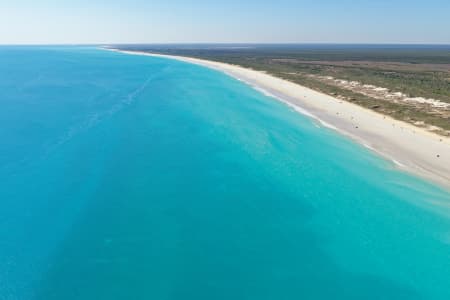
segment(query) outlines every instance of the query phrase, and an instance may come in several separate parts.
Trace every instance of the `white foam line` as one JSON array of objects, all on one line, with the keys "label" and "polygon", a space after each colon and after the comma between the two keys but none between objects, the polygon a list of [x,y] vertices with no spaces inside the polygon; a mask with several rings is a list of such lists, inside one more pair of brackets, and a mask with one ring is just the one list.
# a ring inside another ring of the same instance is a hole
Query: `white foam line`
[{"label": "white foam line", "polygon": [[403,164],[396,160],[392,158],[391,159],[394,163],[400,167],[405,168],[406,168],[406,165]]},{"label": "white foam line", "polygon": [[[239,76],[223,69],[205,64],[200,64],[203,66],[212,69],[217,70],[246,84],[258,91],[266,96],[273,98],[285,104],[299,113],[314,119],[319,122],[325,127],[338,131],[338,132],[347,134],[349,134],[345,132],[328,123],[321,119],[317,116],[303,108],[288,101],[279,96],[273,94],[265,89],[239,77]],[[161,55],[143,52],[139,52],[123,50],[112,48],[102,48],[102,49],[125,54],[146,56],[161,57],[165,57],[170,58],[167,56]],[[170,59],[177,59],[177,57],[173,57]],[[185,60],[179,59],[182,61],[186,62]]]},{"label": "white foam line", "polygon": [[341,132],[339,129],[321,119],[317,116],[303,108],[288,101],[284,99],[280,96],[275,95],[267,90],[250,82],[236,76],[236,75],[229,72],[224,71],[220,70],[224,73],[248,85],[257,91],[268,97],[275,99],[283,103],[297,112],[301,114],[311,118],[317,121],[322,125],[325,127]]},{"label": "white foam line", "polygon": [[[139,55],[165,58],[169,59],[173,59],[184,62],[199,65],[222,72],[238,80],[243,82],[251,87],[267,96],[282,102],[299,113],[318,121],[318,123],[341,134],[349,137],[358,143],[387,159],[391,161],[396,165],[402,168],[415,173],[423,177],[427,177],[428,179],[432,179],[436,182],[443,183],[448,187],[448,181],[446,176],[442,176],[440,168],[438,173],[436,173],[436,168],[429,172],[424,172],[425,169],[417,164],[413,163],[409,166],[401,163],[397,160],[393,158],[391,154],[383,152],[385,150],[378,150],[367,144],[364,138],[362,138],[352,133],[347,129],[344,128],[340,129],[326,122],[306,109],[299,106],[282,97],[275,95],[264,89],[252,83],[242,79],[240,76],[231,71],[225,70],[219,66],[215,66],[213,62],[203,61],[199,59],[178,56],[147,53],[146,52],[126,51],[110,48],[102,48],[100,49],[133,55]],[[423,138],[429,137],[430,132],[424,132]],[[378,113],[371,111],[366,112],[372,116]],[[362,108],[356,107],[360,110]]]},{"label": "white foam line", "polygon": [[381,152],[375,149],[367,144],[361,139],[346,130],[340,129],[325,121],[320,118],[309,111],[299,106],[294,104],[280,96],[275,95],[267,90],[246,80],[235,74],[229,71],[221,69],[221,68],[206,64],[202,64],[201,62],[197,63],[190,61],[183,60],[180,56],[179,60],[176,56],[170,57],[170,56],[141,52],[129,51],[111,48],[103,48],[103,49],[115,52],[134,55],[157,57],[162,57],[170,59],[174,59],[185,62],[198,64],[207,68],[216,70],[225,74],[240,81],[266,96],[274,99],[284,104],[301,114],[317,121],[324,127],[328,128],[348,137],[355,140],[367,148],[391,160],[400,166],[404,166],[404,165],[387,156]]}]

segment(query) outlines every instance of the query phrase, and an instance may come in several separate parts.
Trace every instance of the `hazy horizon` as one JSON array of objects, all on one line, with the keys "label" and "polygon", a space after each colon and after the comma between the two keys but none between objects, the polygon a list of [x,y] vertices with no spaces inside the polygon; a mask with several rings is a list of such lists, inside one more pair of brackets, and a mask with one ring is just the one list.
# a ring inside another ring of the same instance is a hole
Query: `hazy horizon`
[{"label": "hazy horizon", "polygon": [[171,45],[175,46],[180,45],[206,46],[209,45],[237,45],[260,46],[268,45],[269,46],[275,45],[286,46],[292,45],[293,46],[297,45],[314,46],[346,46],[344,45],[353,46],[450,46],[450,43],[363,43],[343,42],[339,43],[325,42],[322,43],[318,42],[315,43],[311,42],[287,42],[283,43],[275,42],[260,43],[256,42],[252,43],[251,42],[247,43],[243,42],[242,43],[224,42],[167,42],[163,43],[153,42],[117,43],[112,42],[110,43],[18,43],[12,44],[4,43],[0,43],[0,46],[103,46],[126,45]]},{"label": "hazy horizon", "polygon": [[445,45],[450,44],[450,20],[447,16],[450,9],[450,2],[441,0],[432,0],[425,3],[421,1],[372,1],[364,0],[356,2],[347,0],[340,1],[324,0],[314,2],[306,1],[281,0],[276,2],[250,0],[245,2],[233,0],[224,3],[201,0],[196,2],[180,0],[156,1],[133,0],[129,1],[117,0],[91,0],[69,1],[43,0],[39,1],[23,0],[14,1],[0,0],[0,45],[110,44],[226,44],[230,43],[259,44],[440,44]]}]

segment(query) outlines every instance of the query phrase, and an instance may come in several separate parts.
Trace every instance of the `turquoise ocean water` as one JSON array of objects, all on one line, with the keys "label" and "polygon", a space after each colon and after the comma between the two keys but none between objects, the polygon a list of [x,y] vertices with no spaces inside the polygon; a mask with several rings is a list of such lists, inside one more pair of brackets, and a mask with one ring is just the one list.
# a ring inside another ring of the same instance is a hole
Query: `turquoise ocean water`
[{"label": "turquoise ocean water", "polygon": [[394,169],[391,163],[280,103],[221,73],[198,66],[165,59],[128,55],[81,47],[1,47],[0,52],[0,299],[162,299],[258,299],[450,299],[450,194],[437,186]]}]

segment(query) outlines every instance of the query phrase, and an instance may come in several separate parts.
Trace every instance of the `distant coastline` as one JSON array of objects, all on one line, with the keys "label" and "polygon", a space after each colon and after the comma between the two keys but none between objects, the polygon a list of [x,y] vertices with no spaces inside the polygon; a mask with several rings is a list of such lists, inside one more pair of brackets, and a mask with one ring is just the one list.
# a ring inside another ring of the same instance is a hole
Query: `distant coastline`
[{"label": "distant coastline", "polygon": [[300,113],[309,115],[319,121],[324,125],[350,137],[375,152],[393,161],[398,168],[415,174],[421,177],[429,179],[439,184],[450,187],[450,138],[444,137],[373,111],[300,85],[262,72],[244,68],[240,66],[194,58],[180,56],[157,54],[139,51],[126,51],[118,49],[103,47],[102,49],[133,55],[141,55],[174,59],[203,66],[221,71],[248,84],[257,89],[285,103]]}]

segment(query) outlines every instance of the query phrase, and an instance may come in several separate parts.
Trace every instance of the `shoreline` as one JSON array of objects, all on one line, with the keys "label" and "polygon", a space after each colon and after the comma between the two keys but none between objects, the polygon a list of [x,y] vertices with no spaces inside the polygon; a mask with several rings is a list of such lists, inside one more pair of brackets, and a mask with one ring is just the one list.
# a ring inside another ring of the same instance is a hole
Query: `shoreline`
[{"label": "shoreline", "polygon": [[127,54],[157,57],[172,59],[199,65],[220,71],[239,80],[270,97],[282,102],[298,112],[316,120],[324,126],[348,137],[374,152],[393,162],[398,169],[411,173],[430,180],[447,189],[450,189],[450,139],[430,132],[423,129],[357,105],[268,74],[264,72],[245,68],[235,65],[195,58],[151,53],[139,51],[128,51],[110,48],[101,49]]}]

